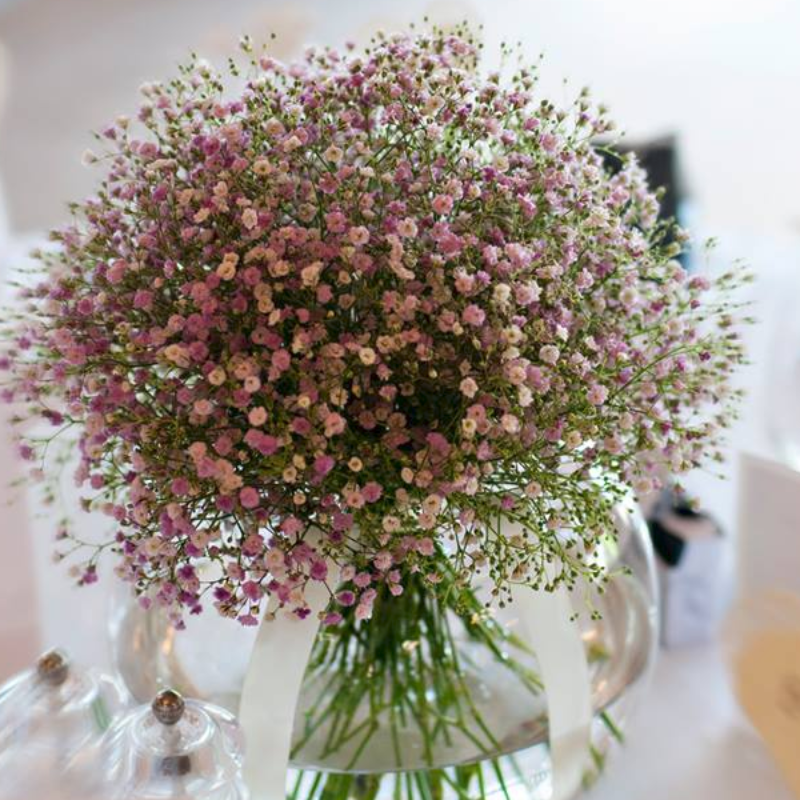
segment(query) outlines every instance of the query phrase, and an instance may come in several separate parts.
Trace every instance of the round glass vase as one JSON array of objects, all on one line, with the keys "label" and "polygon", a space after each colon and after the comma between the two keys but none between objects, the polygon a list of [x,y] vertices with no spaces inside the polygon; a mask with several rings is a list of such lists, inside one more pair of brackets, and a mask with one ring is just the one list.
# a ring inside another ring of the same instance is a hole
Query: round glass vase
[{"label": "round glass vase", "polygon": [[[296,713],[287,797],[293,800],[461,800],[488,797],[546,800],[552,795],[545,688],[538,677],[536,657],[515,635],[516,618],[513,606],[488,610],[479,590],[432,591],[420,581],[409,583],[400,597],[378,596],[371,621],[357,622],[351,614],[338,625],[320,630],[307,668]],[[614,577],[604,591],[577,589],[573,600],[589,664],[594,715],[587,781],[599,773],[614,742],[622,739],[625,722],[651,669],[657,638],[655,573],[650,538],[640,513],[620,506],[615,511],[618,535],[602,543],[602,559]],[[145,700],[166,685],[236,711],[255,632],[209,613],[188,620],[186,631],[176,632],[158,611],[143,611],[131,597],[116,603],[112,619],[113,652],[117,668],[135,698]]]}]

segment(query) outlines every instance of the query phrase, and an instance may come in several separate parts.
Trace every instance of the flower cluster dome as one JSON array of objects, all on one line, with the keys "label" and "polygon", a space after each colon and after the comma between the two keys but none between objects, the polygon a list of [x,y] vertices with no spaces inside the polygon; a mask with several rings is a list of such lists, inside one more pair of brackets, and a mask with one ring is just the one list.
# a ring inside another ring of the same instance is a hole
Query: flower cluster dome
[{"label": "flower cluster dome", "polygon": [[[367,619],[379,584],[400,595],[408,573],[420,573],[434,590],[445,562],[463,581],[488,574],[500,595],[511,581],[546,587],[584,577],[605,579],[590,554],[609,526],[609,493],[656,488],[658,464],[680,473],[715,451],[715,437],[731,415],[730,372],[743,357],[724,292],[736,279],[726,274],[715,288],[678,264],[675,226],[658,221],[658,201],[632,156],[612,175],[594,146],[612,125],[584,92],[564,111],[537,96],[535,70],[524,68],[506,78],[479,72],[477,44],[465,30],[382,37],[365,54],[310,50],[303,64],[283,65],[245,45],[244,89],[231,100],[218,73],[195,59],[171,83],[146,85],[137,120],[119,119],[101,133],[104,180],[96,197],[74,207],[75,223],[55,235],[59,247],[41,256],[46,271],[16,325],[4,364],[12,373],[6,393],[60,429],[78,430],[79,479],[90,503],[113,518],[119,575],[177,616],[211,601],[221,613],[253,625],[266,596],[304,616],[307,581],[326,581],[333,562],[342,570],[331,622],[349,605]],[[98,553],[92,552],[80,572],[83,583],[95,580]],[[35,458],[42,442],[25,441],[24,454]],[[503,535],[500,519],[516,522],[514,536]],[[212,579],[199,566],[211,561],[219,568]]]}]

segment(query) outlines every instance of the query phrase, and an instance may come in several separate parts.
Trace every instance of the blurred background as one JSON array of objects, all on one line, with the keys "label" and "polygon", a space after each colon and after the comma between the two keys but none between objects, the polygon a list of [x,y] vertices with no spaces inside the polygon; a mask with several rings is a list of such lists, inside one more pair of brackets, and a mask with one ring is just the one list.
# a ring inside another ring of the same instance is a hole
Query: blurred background
[{"label": "blurred background", "polygon": [[364,42],[378,28],[392,30],[427,15],[435,21],[448,22],[469,18],[483,25],[487,54],[494,54],[500,41],[520,41],[532,59],[544,52],[543,87],[556,100],[567,99],[584,84],[610,106],[621,127],[636,141],[665,134],[676,135],[689,192],[704,221],[713,229],[784,234],[800,231],[800,208],[796,200],[800,171],[796,140],[800,111],[797,87],[800,76],[800,5],[794,0],[676,0],[643,4],[634,0],[403,0],[125,0],[0,0],[0,39],[4,53],[0,74],[5,99],[0,127],[0,166],[11,228],[16,231],[42,230],[64,219],[65,201],[91,191],[92,175],[80,166],[80,154],[91,142],[89,132],[135,105],[138,86],[145,80],[169,75],[192,48],[221,64],[244,30],[261,39],[278,34],[272,51],[281,58],[297,55],[306,43]]},{"label": "blurred background", "polygon": [[[377,29],[393,30],[425,17],[443,24],[469,19],[482,26],[489,69],[500,42],[519,42],[532,61],[543,53],[541,91],[566,104],[584,84],[610,107],[628,145],[643,154],[657,183],[668,184],[670,205],[699,241],[713,236],[721,243],[709,261],[695,251],[692,267],[715,269],[738,258],[750,263],[758,278],[750,297],[763,324],[749,333],[752,365],[741,378],[749,393],[739,426],[732,432],[725,482],[703,473],[690,477],[689,486],[726,538],[714,562],[722,578],[703,603],[713,608],[714,630],[732,596],[745,590],[741,553],[757,553],[764,583],[786,573],[786,553],[800,552],[796,540],[786,549],[779,543],[754,544],[752,516],[743,524],[740,456],[745,452],[788,464],[800,438],[800,219],[798,133],[800,126],[800,3],[796,0],[673,0],[669,3],[613,0],[229,0],[0,0],[0,272],[4,280],[32,243],[67,218],[66,202],[92,193],[96,174],[81,165],[81,153],[92,144],[91,130],[135,107],[140,83],[169,76],[192,49],[221,67],[243,31],[268,44],[273,55],[286,60],[300,54],[305,44],[365,43]],[[630,755],[616,764],[597,798],[671,798],[678,790],[686,800],[722,796],[735,800],[765,792],[773,800],[789,796],[728,690],[723,656],[714,633],[706,641],[687,648],[673,648],[662,658],[641,724],[631,736]],[[6,487],[19,473],[7,432],[0,458],[0,493],[5,504],[0,521],[0,680],[27,663],[44,645],[67,644],[79,660],[102,664],[107,657],[103,636],[108,581],[77,594],[64,572],[50,563],[52,515],[40,516],[35,494]],[[800,507],[784,515],[800,532]]]}]

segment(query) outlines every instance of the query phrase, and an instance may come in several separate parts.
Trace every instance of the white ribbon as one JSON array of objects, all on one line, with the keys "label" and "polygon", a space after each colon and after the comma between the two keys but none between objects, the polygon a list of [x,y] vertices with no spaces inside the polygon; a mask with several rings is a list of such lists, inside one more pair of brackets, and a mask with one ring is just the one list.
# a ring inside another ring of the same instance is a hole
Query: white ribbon
[{"label": "white ribbon", "polygon": [[[312,613],[303,621],[293,614],[279,612],[274,620],[261,622],[246,673],[240,701],[239,718],[245,737],[247,751],[244,766],[244,779],[250,793],[250,800],[285,800],[295,713],[305,672],[320,625],[318,614],[325,609],[330,599],[329,589],[323,584],[312,581],[306,586],[305,599]],[[338,581],[338,571],[333,564],[329,564],[328,581],[334,588]]]},{"label": "white ribbon", "polygon": [[591,688],[587,659],[578,624],[572,620],[573,609],[569,593],[562,587],[551,593],[535,591],[525,586],[518,586],[512,591],[513,605],[519,615],[519,635],[535,652],[546,695],[553,789],[552,800],[562,800],[573,796],[581,786],[587,765],[587,756],[589,752],[592,715]]}]

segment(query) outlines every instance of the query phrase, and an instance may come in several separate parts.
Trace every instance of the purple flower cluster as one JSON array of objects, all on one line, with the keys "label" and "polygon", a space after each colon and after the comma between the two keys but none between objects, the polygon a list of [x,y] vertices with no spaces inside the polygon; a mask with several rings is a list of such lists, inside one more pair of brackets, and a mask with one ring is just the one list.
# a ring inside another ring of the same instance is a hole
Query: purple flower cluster
[{"label": "purple flower cluster", "polygon": [[[219,612],[253,625],[266,596],[304,616],[306,582],[327,580],[332,561],[342,569],[329,621],[351,606],[359,619],[369,618],[378,585],[402,594],[405,575],[420,572],[433,588],[448,568],[465,582],[487,573],[500,591],[512,580],[537,586],[603,575],[590,553],[609,526],[609,491],[654,489],[658,464],[683,472],[714,451],[715,436],[731,414],[730,373],[742,356],[726,301],[702,278],[686,277],[641,170],[632,158],[612,177],[591,144],[611,126],[584,94],[565,112],[536,96],[533,70],[481,78],[470,34],[433,33],[380,39],[366,55],[311,50],[304,63],[287,66],[252,54],[242,95],[227,100],[220,75],[194,60],[170,84],[147,84],[136,122],[122,118],[102,132],[106,176],[97,197],[75,207],[76,224],[56,234],[58,252],[41,255],[47,271],[15,325],[6,363],[12,378],[6,393],[58,427],[78,426],[78,482],[93,494],[88,502],[114,519],[120,576],[177,616],[211,597]],[[524,533],[509,538],[498,525],[502,517],[520,524]],[[86,560],[85,582],[96,574],[96,553]],[[731,289],[736,278],[726,275],[716,288]],[[32,459],[42,444],[25,443]]]}]

